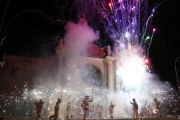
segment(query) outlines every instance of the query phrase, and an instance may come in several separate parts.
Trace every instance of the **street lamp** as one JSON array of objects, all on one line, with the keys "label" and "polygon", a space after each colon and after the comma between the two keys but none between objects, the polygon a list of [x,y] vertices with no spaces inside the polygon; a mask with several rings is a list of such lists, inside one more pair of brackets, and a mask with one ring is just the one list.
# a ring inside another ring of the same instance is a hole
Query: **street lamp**
[{"label": "street lamp", "polygon": [[176,60],[174,66],[175,64],[175,69],[177,81],[178,85],[179,93],[180,95],[180,90],[178,77],[176,66],[176,63],[179,58],[180,58],[179,56]]}]

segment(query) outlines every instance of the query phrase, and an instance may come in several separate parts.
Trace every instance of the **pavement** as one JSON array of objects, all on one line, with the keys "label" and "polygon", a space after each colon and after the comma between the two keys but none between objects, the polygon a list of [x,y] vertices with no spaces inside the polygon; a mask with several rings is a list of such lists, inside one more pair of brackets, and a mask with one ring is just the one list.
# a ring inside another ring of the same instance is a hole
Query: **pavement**
[{"label": "pavement", "polygon": [[[138,118],[134,120],[180,120],[180,116],[178,117],[168,117],[154,118]],[[5,119],[3,120],[37,120],[35,118],[29,117],[4,117]],[[116,120],[132,120],[132,118],[125,118],[123,119],[113,119]],[[46,118],[41,118],[43,119],[38,119],[41,120],[49,120]],[[68,119],[71,120],[83,120],[81,119]],[[101,120],[99,119],[86,119],[89,120]],[[59,119],[56,120],[65,120],[67,119],[63,119],[59,118]],[[113,120],[111,119],[105,119],[108,120]],[[51,120],[53,120],[52,118]]]}]

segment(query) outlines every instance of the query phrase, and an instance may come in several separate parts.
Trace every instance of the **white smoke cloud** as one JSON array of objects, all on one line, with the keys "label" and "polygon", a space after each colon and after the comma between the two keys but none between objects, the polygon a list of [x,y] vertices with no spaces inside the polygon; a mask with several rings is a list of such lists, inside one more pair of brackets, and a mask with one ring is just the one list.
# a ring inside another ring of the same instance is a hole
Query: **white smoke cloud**
[{"label": "white smoke cloud", "polygon": [[66,33],[65,34],[65,39],[64,37],[65,44],[67,49],[72,49],[73,51],[71,52],[77,52],[75,53],[79,52],[78,53],[82,51],[82,50],[86,50],[86,48],[89,42],[93,42],[95,40],[99,39],[99,31],[96,31],[96,32],[91,28],[90,28],[86,22],[80,23],[74,24],[76,23],[70,22],[68,22],[65,26]]},{"label": "white smoke cloud", "polygon": [[150,102],[152,109],[155,109],[155,105],[153,99],[156,98],[161,102],[161,106],[162,105],[165,103],[163,101],[169,100],[166,98],[168,97],[164,98],[168,95],[168,91],[170,88],[171,87],[167,85],[166,82],[161,82],[157,75],[151,73],[146,70],[144,59],[145,57],[143,56],[141,51],[142,51],[140,47],[134,47],[136,46],[131,47],[129,44],[129,48],[120,52],[120,59],[118,68],[116,71],[117,76],[122,80],[122,88],[124,88],[124,93],[122,90],[119,94],[123,95],[123,97],[124,105],[128,107],[129,106],[130,107],[131,106],[129,102],[130,101],[132,101],[132,98],[135,98],[139,106],[139,109],[141,112],[147,103],[148,102]]}]

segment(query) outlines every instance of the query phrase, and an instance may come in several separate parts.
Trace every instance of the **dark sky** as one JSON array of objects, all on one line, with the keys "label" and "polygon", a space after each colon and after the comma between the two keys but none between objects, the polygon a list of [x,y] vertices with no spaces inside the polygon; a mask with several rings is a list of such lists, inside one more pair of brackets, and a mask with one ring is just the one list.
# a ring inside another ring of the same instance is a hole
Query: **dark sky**
[{"label": "dark sky", "polygon": [[[78,20],[76,9],[73,5],[73,0],[56,0],[57,2],[54,0],[9,0],[9,4],[7,9],[5,18],[1,28],[0,35],[2,39],[3,34],[6,30],[7,36],[3,43],[0,47],[0,53],[1,57],[6,50],[8,54],[23,56],[28,57],[39,57],[37,56],[49,57],[55,53],[54,49],[65,32],[63,28],[67,21],[72,21],[77,22]],[[154,13],[154,16],[152,20],[151,28],[156,28],[153,39],[149,54],[155,73],[164,81],[168,81],[172,82],[175,87],[177,87],[177,83],[174,65],[175,60],[180,56],[180,46],[179,48],[180,40],[180,22],[180,15],[179,0],[168,0],[163,3],[158,7]],[[5,12],[8,0],[1,0],[0,7],[0,23],[2,23],[4,12]],[[149,0],[148,11],[149,16],[152,10],[157,4],[162,2],[164,0]],[[103,31],[102,25],[98,23],[98,19],[96,23],[90,22],[94,30],[95,29],[99,29]],[[107,39],[99,40],[101,46],[105,46],[109,43]],[[179,77],[180,75],[180,60],[176,64]],[[59,19],[63,20],[60,23],[55,21]],[[95,27],[97,23],[98,27]]]},{"label": "dark sky", "polygon": [[[161,80],[165,80],[170,81],[174,84],[175,87],[177,87],[177,83],[175,71],[175,66],[174,68],[175,61],[180,55],[180,46],[179,48],[180,43],[180,39],[178,35],[180,32],[180,22],[179,24],[180,18],[180,9],[178,5],[179,5],[179,0],[170,0],[172,1],[167,1],[157,8],[154,14],[153,20],[152,22],[152,26],[156,28],[156,31],[153,38],[152,45],[150,49],[150,57],[152,60],[156,74],[160,76]],[[180,75],[180,61],[177,61],[177,65],[176,63],[178,75]]]}]

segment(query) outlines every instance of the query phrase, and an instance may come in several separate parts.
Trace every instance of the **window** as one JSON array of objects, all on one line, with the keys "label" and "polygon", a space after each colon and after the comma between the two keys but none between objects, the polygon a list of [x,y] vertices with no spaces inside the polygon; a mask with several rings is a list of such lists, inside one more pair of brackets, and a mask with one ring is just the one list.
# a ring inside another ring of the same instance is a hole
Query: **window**
[{"label": "window", "polygon": [[13,67],[12,66],[9,78],[12,79],[17,79],[18,73],[19,68]]},{"label": "window", "polygon": [[36,70],[30,70],[29,80],[34,80],[36,78],[37,72]]}]

